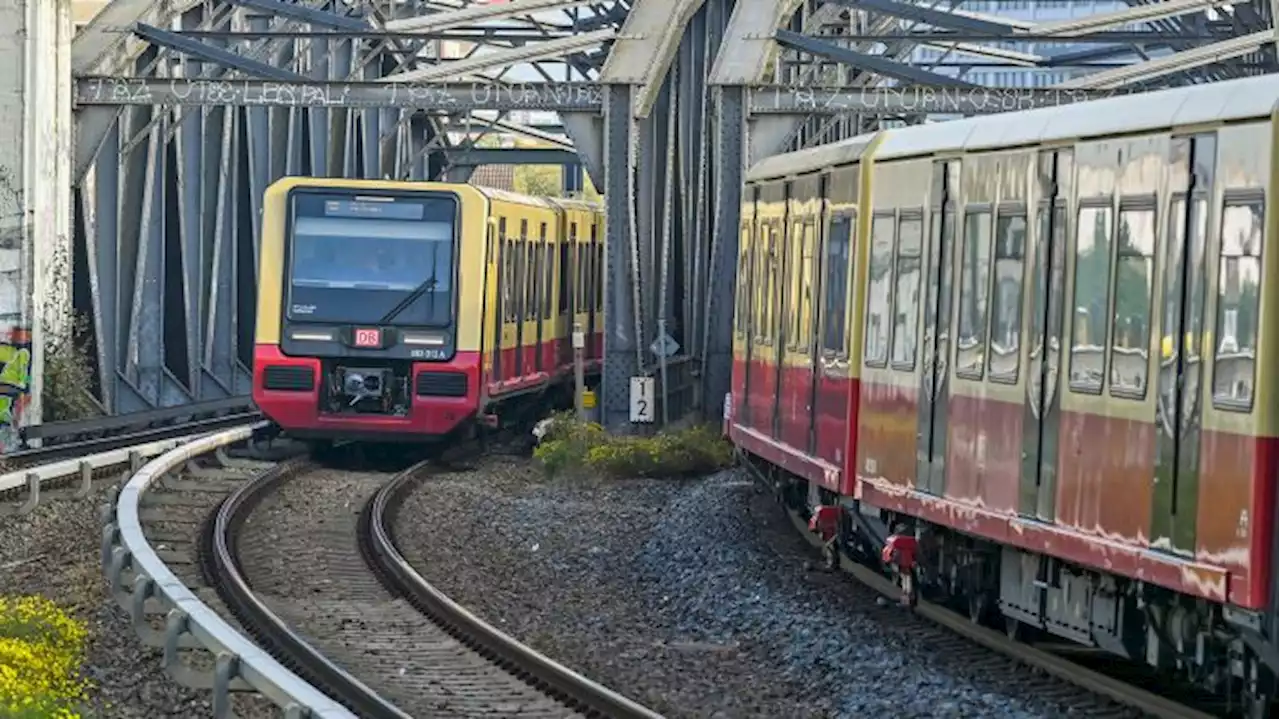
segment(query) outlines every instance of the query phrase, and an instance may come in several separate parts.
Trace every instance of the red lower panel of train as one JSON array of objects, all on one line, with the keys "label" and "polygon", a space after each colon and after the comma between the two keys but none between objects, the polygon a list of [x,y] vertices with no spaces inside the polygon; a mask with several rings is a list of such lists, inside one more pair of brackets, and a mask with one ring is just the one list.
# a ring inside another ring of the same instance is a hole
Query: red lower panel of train
[{"label": "red lower panel of train", "polygon": [[[319,383],[321,364],[319,358],[285,356],[276,345],[259,344],[255,348],[255,370],[253,398],[262,413],[291,434],[303,438],[426,440],[446,436],[467,421],[477,417],[479,401],[480,356],[475,352],[459,352],[448,362],[412,363],[412,387],[417,387],[418,376],[427,373],[462,375],[466,378],[465,394],[458,396],[421,396],[413,394],[409,413],[403,417],[372,414],[340,414],[324,413],[320,411]],[[264,371],[270,367],[290,367],[309,370],[313,379],[309,389],[269,390],[264,388]]]}]

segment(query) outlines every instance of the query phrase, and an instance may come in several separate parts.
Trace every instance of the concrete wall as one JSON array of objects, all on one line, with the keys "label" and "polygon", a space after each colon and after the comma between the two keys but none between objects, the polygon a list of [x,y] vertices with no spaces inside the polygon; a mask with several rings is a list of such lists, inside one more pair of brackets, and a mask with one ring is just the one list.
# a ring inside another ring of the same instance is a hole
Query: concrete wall
[{"label": "concrete wall", "polygon": [[49,339],[63,336],[69,329],[71,250],[70,158],[72,134],[70,82],[71,0],[12,0],[0,4],[0,83],[0,451],[16,447],[18,426],[40,422],[44,349]]}]

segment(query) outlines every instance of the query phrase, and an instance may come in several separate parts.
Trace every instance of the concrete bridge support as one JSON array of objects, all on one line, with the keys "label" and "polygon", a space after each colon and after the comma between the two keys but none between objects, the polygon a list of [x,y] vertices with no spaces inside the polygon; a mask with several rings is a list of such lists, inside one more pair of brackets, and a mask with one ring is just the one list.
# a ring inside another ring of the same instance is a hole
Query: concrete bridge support
[{"label": "concrete bridge support", "polygon": [[0,452],[18,445],[18,427],[41,422],[44,366],[47,350],[68,336],[71,285],[70,218],[70,159],[72,132],[70,46],[72,33],[70,0],[8,0],[0,5],[0,133]]}]

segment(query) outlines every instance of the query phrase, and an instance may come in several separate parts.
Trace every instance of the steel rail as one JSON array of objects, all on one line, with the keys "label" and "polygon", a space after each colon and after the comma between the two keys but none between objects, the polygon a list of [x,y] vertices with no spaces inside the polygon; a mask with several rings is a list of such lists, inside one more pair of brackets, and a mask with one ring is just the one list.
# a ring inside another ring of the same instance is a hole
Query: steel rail
[{"label": "steel rail", "polygon": [[247,517],[257,505],[275,486],[314,465],[304,459],[283,463],[260,475],[236,491],[219,507],[207,535],[208,546],[201,552],[221,598],[232,612],[263,646],[317,686],[327,687],[329,696],[365,719],[411,719],[408,715],[383,698],[374,690],[331,661],[293,630],[255,594],[244,576],[236,550],[237,536]]},{"label": "steel rail", "polygon": [[[2,459],[8,463],[32,464],[102,452],[160,440],[216,431],[234,426],[251,424],[261,419],[261,414],[255,409],[243,409],[238,412],[220,416],[198,418],[176,424],[167,424],[119,434],[112,432],[136,429],[138,423],[131,424],[119,423],[113,427],[108,426],[100,430],[105,436],[56,442],[44,447],[25,449],[3,455]],[[47,442],[50,438],[89,434],[89,430],[77,429],[60,434],[39,435],[30,438]],[[47,425],[35,425],[32,429],[51,426]]]},{"label": "steel rail", "polygon": [[[224,447],[247,439],[268,427],[266,422],[244,426],[180,443],[135,472],[105,513],[106,526],[103,531],[103,561],[113,596],[123,609],[130,612],[138,632],[144,641],[156,633],[145,617],[158,609],[167,613],[166,629],[161,633],[165,667],[181,683],[213,689],[213,715],[228,716],[230,691],[253,689],[283,708],[286,719],[318,718],[351,719],[355,716],[275,659],[235,629],[201,600],[169,569],[146,538],[142,524],[142,497],[156,482],[192,459],[213,452],[221,458]],[[213,676],[191,683],[192,670],[181,662],[178,651],[189,648],[204,648],[216,656]]]},{"label": "steel rail", "polygon": [[615,719],[661,719],[661,715],[607,688],[537,652],[493,626],[455,602],[421,576],[398,550],[388,520],[389,510],[400,505],[400,499],[412,489],[422,464],[398,475],[381,487],[367,505],[367,528],[360,540],[368,545],[367,556],[371,559],[390,588],[461,641],[510,671],[533,679],[536,686],[555,696],[567,698],[569,704],[599,716]]}]

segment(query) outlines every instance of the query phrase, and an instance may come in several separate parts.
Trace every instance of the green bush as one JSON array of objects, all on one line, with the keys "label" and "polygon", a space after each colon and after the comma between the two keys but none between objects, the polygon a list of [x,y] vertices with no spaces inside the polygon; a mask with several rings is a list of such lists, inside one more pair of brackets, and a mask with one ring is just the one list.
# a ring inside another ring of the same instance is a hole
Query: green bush
[{"label": "green bush", "polygon": [[651,437],[608,435],[600,425],[579,420],[571,412],[555,414],[534,455],[550,477],[562,474],[592,474],[618,478],[681,477],[709,473],[730,465],[733,460],[732,449],[713,427],[700,425],[684,429],[662,431]]},{"label": "green bush", "polygon": [[71,330],[65,338],[52,340],[46,345],[43,370],[44,380],[42,398],[42,421],[49,422],[88,419],[102,415],[102,410],[92,395],[92,369],[94,364],[88,350],[90,334],[89,324],[83,316],[76,316]]}]

